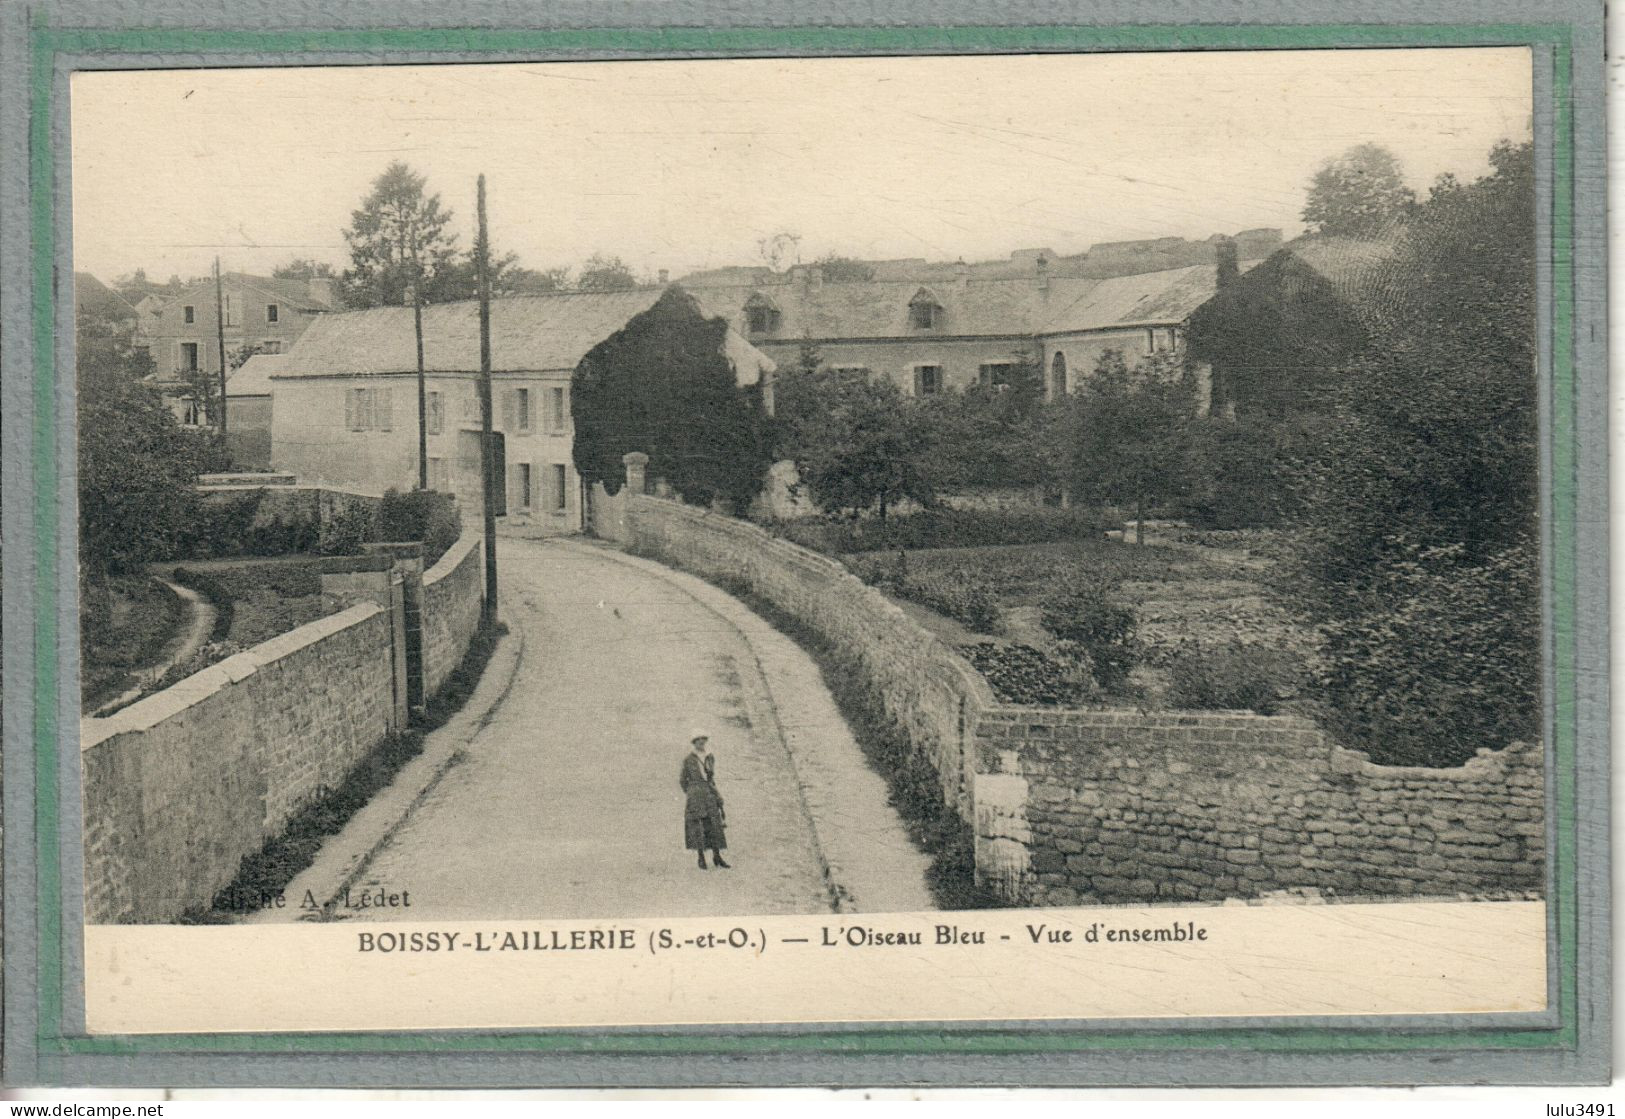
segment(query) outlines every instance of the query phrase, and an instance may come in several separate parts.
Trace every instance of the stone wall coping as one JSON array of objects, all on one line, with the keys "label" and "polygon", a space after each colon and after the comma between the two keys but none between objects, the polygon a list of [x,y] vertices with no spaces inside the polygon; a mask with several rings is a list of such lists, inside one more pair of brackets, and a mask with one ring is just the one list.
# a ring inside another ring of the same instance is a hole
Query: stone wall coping
[{"label": "stone wall coping", "polygon": [[1161,728],[1193,727],[1198,728],[1243,728],[1306,731],[1320,731],[1318,725],[1303,716],[1282,715],[1268,716],[1241,710],[1144,712],[1130,707],[1070,708],[995,703],[983,712],[984,719],[997,722],[1020,723],[1026,722],[1074,725],[1130,725]]},{"label": "stone wall coping", "polygon": [[1365,775],[1393,780],[1448,781],[1493,774],[1498,775],[1509,765],[1527,764],[1542,768],[1545,763],[1538,746],[1515,741],[1500,749],[1480,748],[1474,757],[1455,767],[1389,766],[1372,762],[1366,753],[1333,744],[1329,764],[1333,773]]},{"label": "stone wall coping", "polygon": [[260,669],[383,612],[383,608],[375,603],[362,603],[341,612],[313,621],[214,664],[107,717],[82,719],[80,748],[82,753],[116,736],[147,731],[167,720],[183,714],[217,692],[246,679]]},{"label": "stone wall coping", "polygon": [[464,530],[458,539],[423,576],[423,585],[427,587],[452,574],[475,548],[480,545],[482,538],[481,534],[470,531],[466,522]]}]

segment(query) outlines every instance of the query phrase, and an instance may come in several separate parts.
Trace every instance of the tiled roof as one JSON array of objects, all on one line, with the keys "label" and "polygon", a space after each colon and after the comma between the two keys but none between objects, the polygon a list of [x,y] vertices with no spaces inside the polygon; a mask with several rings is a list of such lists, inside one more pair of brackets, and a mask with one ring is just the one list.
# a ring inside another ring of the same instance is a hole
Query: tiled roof
[{"label": "tiled roof", "polygon": [[[497,298],[490,304],[493,371],[572,371],[590,349],[624,327],[631,318],[649,309],[663,293],[659,288],[619,292],[543,294]],[[279,377],[416,372],[415,336],[411,308],[389,307],[319,315],[286,355]],[[478,304],[469,301],[426,306],[422,312],[426,370],[433,372],[471,372],[480,369]],[[774,363],[741,338],[729,338],[726,346],[743,383],[754,383],[761,370],[773,370]]]},{"label": "tiled roof", "polygon": [[[803,281],[752,286],[700,288],[692,292],[709,314],[726,318],[743,332],[746,328],[743,310],[748,300],[759,293],[780,311],[778,328],[769,335],[770,340],[891,338],[921,336],[1023,336],[1155,323],[1178,324],[1214,293],[1214,266],[1202,265],[1104,280],[1052,276],[1044,286],[1033,276],[1008,279],[949,279],[923,284],[917,280],[809,284]],[[923,288],[943,307],[937,325],[928,331],[911,327],[909,306]]]},{"label": "tiled roof", "polygon": [[[221,277],[225,286],[246,286],[259,291],[292,309],[301,309],[318,311],[332,309],[333,303],[313,296],[307,281],[296,279],[279,279],[238,272],[227,272]],[[214,281],[212,277],[192,281],[178,292],[163,299],[162,306],[189,300],[200,301],[198,293],[202,293],[202,301],[212,302],[214,293]]]},{"label": "tiled roof", "polygon": [[227,397],[270,395],[272,390],[271,377],[279,373],[285,368],[289,354],[254,354],[244,364],[227,375]]}]

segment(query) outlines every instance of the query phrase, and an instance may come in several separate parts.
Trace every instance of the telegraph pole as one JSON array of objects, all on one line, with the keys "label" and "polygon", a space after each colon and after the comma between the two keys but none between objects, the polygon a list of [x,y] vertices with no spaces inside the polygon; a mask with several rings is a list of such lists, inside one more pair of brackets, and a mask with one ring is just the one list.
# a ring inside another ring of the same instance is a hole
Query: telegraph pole
[{"label": "telegraph pole", "polygon": [[482,611],[482,622],[488,626],[497,620],[497,575],[494,477],[495,465],[493,430],[492,367],[490,336],[490,306],[489,241],[487,227],[485,176],[480,174],[477,181],[477,230],[475,251],[478,285],[480,356],[480,394],[482,429],[482,488],[485,560],[485,598]]},{"label": "telegraph pole", "polygon": [[217,353],[219,365],[219,430],[222,436],[227,432],[227,387],[227,372],[225,352],[224,333],[223,291],[219,256],[214,259],[214,274],[216,301]]},{"label": "telegraph pole", "polygon": [[411,283],[416,349],[419,490],[428,490],[426,412],[426,383],[422,313],[423,302],[421,289],[423,276],[416,240],[416,230],[412,229],[411,236],[412,279]]}]

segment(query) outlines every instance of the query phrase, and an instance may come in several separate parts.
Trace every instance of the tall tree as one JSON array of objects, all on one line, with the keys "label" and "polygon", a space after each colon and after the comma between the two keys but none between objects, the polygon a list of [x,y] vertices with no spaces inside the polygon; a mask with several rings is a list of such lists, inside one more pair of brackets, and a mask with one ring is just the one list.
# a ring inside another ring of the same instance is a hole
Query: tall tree
[{"label": "tall tree", "polygon": [[1538,546],[1539,460],[1535,294],[1534,175],[1532,145],[1501,144],[1491,153],[1492,174],[1470,184],[1442,183],[1412,217],[1396,268],[1409,298],[1392,310],[1385,331],[1342,370],[1332,425],[1308,457],[1299,605],[1327,635],[1327,689],[1338,728],[1385,762],[1450,766],[1513,739],[1531,740],[1540,734]]},{"label": "tall tree", "polygon": [[823,280],[834,283],[863,282],[874,280],[875,270],[871,264],[861,260],[830,253],[814,262],[821,269]]},{"label": "tall tree", "polygon": [[1193,482],[1193,444],[1196,427],[1197,393],[1180,351],[1167,351],[1147,356],[1131,368],[1120,351],[1110,350],[1101,355],[1093,374],[1069,400],[1073,423],[1072,491],[1088,499],[1134,510],[1137,543],[1144,543],[1144,521],[1149,509],[1179,505],[1189,497]]},{"label": "tall tree", "polygon": [[419,488],[428,489],[426,436],[427,406],[423,351],[422,306],[445,298],[447,286],[457,281],[456,236],[447,229],[453,213],[442,207],[439,196],[426,193],[426,179],[402,162],[396,160],[374,182],[371,192],[352,214],[351,227],[343,232],[351,253],[352,267],[341,277],[341,289],[346,305],[359,308],[408,304],[413,308],[417,361],[419,470]]},{"label": "tall tree", "polygon": [[1360,237],[1380,233],[1409,211],[1415,202],[1414,192],[1405,185],[1401,165],[1391,152],[1377,144],[1363,143],[1350,148],[1343,155],[1327,162],[1314,174],[1301,219],[1320,233]]},{"label": "tall tree", "polygon": [[308,258],[294,258],[274,267],[271,274],[274,279],[308,280],[315,279],[338,279],[335,270],[329,263]]},{"label": "tall tree", "polygon": [[759,389],[738,387],[733,366],[724,348],[727,322],[704,316],[693,296],[673,285],[651,307],[587,353],[573,373],[571,396],[574,433],[573,458],[578,472],[587,483],[601,482],[613,493],[623,481],[622,455],[635,450],[649,455],[649,476],[663,477],[687,499],[704,505],[719,499],[741,512],[759,492],[769,461]]},{"label": "tall tree", "polygon": [[832,370],[821,366],[811,369],[799,368],[780,382],[776,399],[783,420],[777,457],[795,460],[800,478],[821,510],[858,514],[875,509],[883,522],[892,508],[905,498],[928,504],[935,496],[936,463],[931,452],[936,444],[929,416],[888,378],[870,378],[858,370]]}]

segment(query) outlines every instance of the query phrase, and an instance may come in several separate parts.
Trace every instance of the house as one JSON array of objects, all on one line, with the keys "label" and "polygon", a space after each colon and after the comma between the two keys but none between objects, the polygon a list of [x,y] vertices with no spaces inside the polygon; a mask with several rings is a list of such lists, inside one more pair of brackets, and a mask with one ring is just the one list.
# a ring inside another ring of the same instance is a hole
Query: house
[{"label": "house", "polygon": [[1107,350],[1119,350],[1129,360],[1177,347],[1191,312],[1211,298],[1217,287],[1217,265],[1210,263],[1116,276],[1056,275],[1046,250],[1033,250],[1022,274],[981,277],[961,262],[951,275],[826,283],[818,266],[798,266],[771,282],[699,287],[693,293],[708,313],[723,318],[783,368],[795,366],[803,346],[812,344],[824,365],[889,377],[906,393],[918,396],[1006,382],[1021,355],[1043,367],[1047,397],[1073,392]]},{"label": "house", "polygon": [[330,279],[278,279],[230,271],[221,276],[219,302],[221,326],[217,327],[217,298],[214,278],[193,281],[158,301],[143,301],[136,329],[136,345],[145,348],[154,362],[154,379],[183,423],[200,424],[209,422],[192,389],[198,374],[218,376],[220,368],[220,337],[223,332],[228,367],[234,355],[251,346],[268,355],[287,351],[318,315],[337,306]]},{"label": "house", "polygon": [[1394,266],[1403,238],[1398,232],[1366,239],[1317,234],[1296,238],[1253,268],[1228,279],[1207,303],[1191,314],[1187,328],[1190,356],[1211,369],[1213,412],[1234,418],[1238,412],[1268,418],[1322,407],[1337,366],[1380,332],[1393,311],[1407,296]]},{"label": "house", "polygon": [[[379,308],[319,316],[272,374],[272,465],[309,481],[374,492],[418,486],[418,441],[415,332],[410,308]],[[523,519],[545,531],[577,531],[583,523],[582,488],[574,467],[570,392],[571,376],[586,353],[661,298],[661,288],[617,292],[543,294],[500,298],[491,304],[493,427],[497,437],[500,515]],[[423,310],[426,433],[429,487],[456,495],[466,511],[480,508],[480,352],[477,302],[430,305]],[[734,331],[724,334],[723,347],[740,385],[764,384],[764,400],[769,400],[774,363]]]},{"label": "house", "polygon": [[236,369],[227,372],[227,445],[236,466],[245,469],[269,469],[271,460],[273,375],[283,369],[289,354],[262,354],[254,355]]}]

